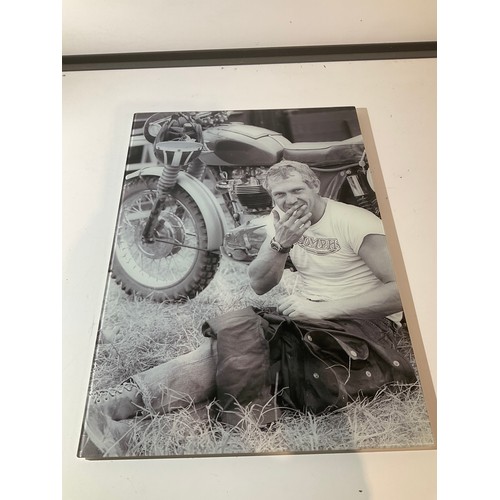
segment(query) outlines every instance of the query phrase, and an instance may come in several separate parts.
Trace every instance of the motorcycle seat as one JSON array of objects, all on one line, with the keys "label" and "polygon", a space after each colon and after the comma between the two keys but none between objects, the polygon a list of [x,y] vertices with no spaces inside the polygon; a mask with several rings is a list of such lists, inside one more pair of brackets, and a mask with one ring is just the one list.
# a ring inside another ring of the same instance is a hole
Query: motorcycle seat
[{"label": "motorcycle seat", "polygon": [[361,136],[357,136],[343,141],[317,142],[299,142],[288,145],[284,148],[283,155],[283,159],[297,161],[308,164],[310,166],[341,166],[351,164],[356,164],[362,159],[364,151],[364,144]]}]

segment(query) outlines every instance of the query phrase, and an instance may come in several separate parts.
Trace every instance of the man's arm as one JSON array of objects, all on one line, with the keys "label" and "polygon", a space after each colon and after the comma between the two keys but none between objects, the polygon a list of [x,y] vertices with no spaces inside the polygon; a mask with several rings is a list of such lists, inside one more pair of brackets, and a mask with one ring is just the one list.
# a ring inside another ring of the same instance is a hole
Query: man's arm
[{"label": "man's arm", "polygon": [[352,317],[371,319],[383,317],[402,310],[402,305],[393,270],[385,236],[377,234],[369,234],[364,239],[359,251],[359,255],[365,262],[371,270],[380,281],[380,286],[368,292],[354,297],[324,302],[312,302],[301,297],[291,296],[285,299],[278,307],[278,311],[295,319],[330,319]]},{"label": "man's arm", "polygon": [[[266,293],[276,286],[280,282],[288,255],[287,253],[280,253],[272,249],[270,245],[271,238],[269,237],[264,242],[259,250],[258,254],[254,261],[250,264],[249,269],[250,284],[254,291],[259,295]],[[307,207],[302,207],[298,208],[294,206],[286,212],[280,220],[276,211],[272,212],[276,232],[275,238],[283,247],[290,247],[297,242],[310,225],[311,213],[307,211]]]},{"label": "man's arm", "polygon": [[279,253],[272,249],[270,245],[271,238],[267,237],[259,250],[257,257],[251,263],[248,270],[249,274],[251,287],[259,295],[266,293],[276,286],[280,281],[282,277],[286,260],[287,260],[288,254]]}]

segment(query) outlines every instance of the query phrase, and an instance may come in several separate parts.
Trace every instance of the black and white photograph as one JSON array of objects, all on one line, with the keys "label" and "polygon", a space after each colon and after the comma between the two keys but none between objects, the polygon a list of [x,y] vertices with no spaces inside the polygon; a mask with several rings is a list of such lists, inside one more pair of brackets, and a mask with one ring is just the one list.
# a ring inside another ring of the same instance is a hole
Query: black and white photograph
[{"label": "black and white photograph", "polygon": [[77,456],[88,459],[145,458],[324,453],[373,450],[426,449],[435,445],[421,381],[371,169],[355,106],[351,107],[246,110],[140,111],[131,117],[130,142],[113,146],[128,150],[104,297],[93,361],[89,369],[89,388]]}]

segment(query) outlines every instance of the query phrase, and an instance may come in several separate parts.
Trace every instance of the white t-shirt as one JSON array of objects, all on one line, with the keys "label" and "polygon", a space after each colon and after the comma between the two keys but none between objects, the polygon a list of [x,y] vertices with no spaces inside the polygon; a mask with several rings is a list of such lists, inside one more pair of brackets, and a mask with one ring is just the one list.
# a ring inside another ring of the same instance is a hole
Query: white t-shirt
[{"label": "white t-shirt", "polygon": [[[327,203],[325,213],[318,222],[310,226],[290,252],[290,257],[300,276],[302,282],[298,288],[302,296],[314,301],[325,301],[358,296],[380,286],[380,281],[373,273],[358,253],[365,236],[369,234],[385,234],[382,222],[378,217],[365,209],[324,198]],[[272,237],[276,233],[271,215],[267,228],[268,235]],[[399,323],[402,314],[388,316]],[[284,212],[275,207],[281,218]]]}]

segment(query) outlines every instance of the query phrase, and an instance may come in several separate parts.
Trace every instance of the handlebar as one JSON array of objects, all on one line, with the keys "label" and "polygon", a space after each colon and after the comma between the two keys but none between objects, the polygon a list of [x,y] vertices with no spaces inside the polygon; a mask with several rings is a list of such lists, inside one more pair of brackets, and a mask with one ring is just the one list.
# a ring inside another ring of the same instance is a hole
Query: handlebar
[{"label": "handlebar", "polygon": [[190,137],[200,141],[199,135],[202,131],[208,128],[228,122],[229,113],[225,111],[211,111],[209,112],[186,112],[164,113],[155,113],[147,119],[144,125],[144,136],[149,142],[154,143],[158,135],[163,135],[162,140],[179,140]]}]

